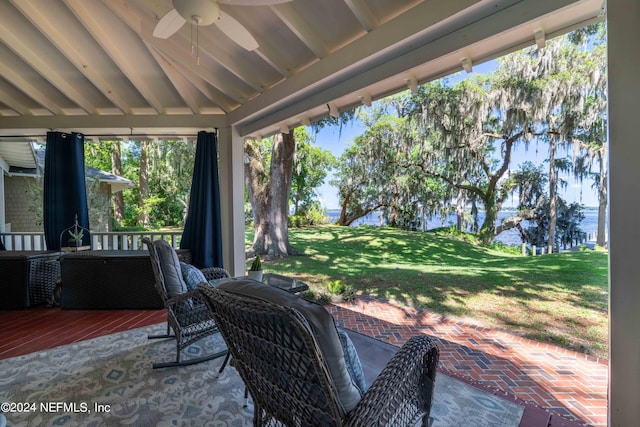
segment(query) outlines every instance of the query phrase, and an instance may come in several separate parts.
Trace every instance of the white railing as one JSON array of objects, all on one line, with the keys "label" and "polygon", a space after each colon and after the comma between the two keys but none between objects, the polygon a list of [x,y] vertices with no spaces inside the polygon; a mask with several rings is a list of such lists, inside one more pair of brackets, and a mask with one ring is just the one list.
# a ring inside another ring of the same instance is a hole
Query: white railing
[{"label": "white railing", "polygon": [[[165,232],[91,232],[92,250],[147,250],[142,241],[142,237],[147,237],[152,240],[163,239],[167,241],[173,248],[178,248],[182,234],[182,230],[175,230],[177,231]],[[0,233],[0,238],[7,250],[24,251],[38,251],[47,249],[43,232],[14,232],[10,233]]]},{"label": "white railing", "polygon": [[0,238],[7,250],[26,251],[33,251],[44,250],[46,249],[46,245],[43,232],[18,232],[16,233],[0,233]]}]

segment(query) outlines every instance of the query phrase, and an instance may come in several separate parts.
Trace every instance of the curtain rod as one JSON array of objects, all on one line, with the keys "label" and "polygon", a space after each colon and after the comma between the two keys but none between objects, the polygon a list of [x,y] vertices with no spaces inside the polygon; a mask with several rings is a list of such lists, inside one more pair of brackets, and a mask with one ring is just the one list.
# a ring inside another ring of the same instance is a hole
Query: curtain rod
[{"label": "curtain rod", "polygon": [[[85,134],[81,133],[84,137],[95,138],[115,138],[127,140],[127,139],[146,138],[164,138],[168,139],[173,138],[177,139],[184,138],[193,138],[197,137],[197,134],[168,134],[164,133],[160,134],[153,134],[149,133],[139,134],[129,134],[125,135],[119,134]],[[32,134],[28,135],[0,135],[0,139],[13,138],[31,138],[46,139],[46,135],[35,135]],[[62,132],[65,133],[72,133],[70,132]]]}]

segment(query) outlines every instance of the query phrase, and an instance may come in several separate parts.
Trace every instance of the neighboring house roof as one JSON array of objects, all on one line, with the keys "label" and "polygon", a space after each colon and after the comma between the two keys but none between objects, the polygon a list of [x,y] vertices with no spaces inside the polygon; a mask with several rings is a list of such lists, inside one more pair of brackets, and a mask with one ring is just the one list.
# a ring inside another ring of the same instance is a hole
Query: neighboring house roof
[{"label": "neighboring house roof", "polygon": [[[9,168],[8,172],[9,176],[34,176],[42,175],[44,170],[44,161],[45,155],[44,150],[34,150],[30,142],[26,142],[22,143],[18,142],[4,143],[0,142],[0,159],[4,159]],[[133,185],[131,180],[92,167],[86,166],[85,173],[88,178],[98,178],[99,181],[110,185],[112,192],[116,192],[121,191]],[[28,151],[32,155],[30,160],[27,155]]]},{"label": "neighboring house roof", "polygon": [[0,170],[9,170],[10,167],[29,168],[37,168],[37,161],[35,151],[30,141],[25,139],[14,139],[11,141],[6,141],[0,140]]}]

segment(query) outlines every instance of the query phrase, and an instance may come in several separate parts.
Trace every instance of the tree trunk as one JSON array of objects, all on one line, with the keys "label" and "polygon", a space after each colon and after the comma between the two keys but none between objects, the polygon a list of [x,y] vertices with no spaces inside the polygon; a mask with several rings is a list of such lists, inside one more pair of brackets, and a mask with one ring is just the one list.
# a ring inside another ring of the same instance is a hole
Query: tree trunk
[{"label": "tree trunk", "polygon": [[548,241],[547,243],[548,253],[553,253],[557,215],[556,203],[557,183],[557,179],[555,161],[556,141],[554,136],[549,137],[549,161],[550,165],[549,170],[549,218]]},{"label": "tree trunk", "polygon": [[607,244],[606,237],[606,222],[607,200],[607,167],[605,162],[606,160],[605,156],[599,154],[600,174],[599,178],[598,197],[599,202],[598,213],[598,219],[596,245],[603,247]]},{"label": "tree trunk", "polygon": [[[112,173],[117,176],[122,176],[121,148],[119,141],[114,141],[112,147],[111,157],[112,163]],[[118,225],[122,224],[124,217],[124,203],[123,194],[121,190],[113,194],[114,214],[114,218]]]},{"label": "tree trunk", "polygon": [[141,146],[140,145],[139,186],[138,206],[139,210],[138,217],[138,225],[146,226],[150,223],[149,214],[145,202],[149,194],[148,182],[149,170],[149,141],[144,140],[140,142]]},{"label": "tree trunk", "polygon": [[250,202],[252,206],[254,221],[254,240],[252,246],[252,252],[268,259],[291,256],[296,253],[289,243],[288,232],[289,199],[292,179],[293,156],[295,149],[295,140],[292,131],[288,134],[281,134],[274,137],[271,160],[268,175],[262,164],[262,159],[257,148],[248,144],[245,149],[248,155],[249,161],[245,163],[245,173]]},{"label": "tree trunk", "polygon": [[458,231],[464,231],[465,226],[464,222],[464,218],[466,201],[464,196],[464,192],[460,189],[458,189],[458,193],[456,201],[456,226]]},{"label": "tree trunk", "polygon": [[484,197],[485,217],[483,223],[479,230],[478,235],[482,244],[488,244],[492,241],[496,234],[496,225],[495,225],[498,215],[495,202],[495,198],[491,195],[487,195]]}]

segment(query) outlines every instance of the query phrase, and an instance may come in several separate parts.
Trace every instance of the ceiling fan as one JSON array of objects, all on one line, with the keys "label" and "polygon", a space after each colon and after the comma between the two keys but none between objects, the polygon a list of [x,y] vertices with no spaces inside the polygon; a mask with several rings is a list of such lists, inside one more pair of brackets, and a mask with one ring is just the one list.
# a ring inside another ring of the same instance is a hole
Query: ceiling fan
[{"label": "ceiling fan", "polygon": [[187,22],[197,26],[207,26],[214,23],[230,38],[247,50],[252,51],[258,48],[258,43],[245,27],[232,17],[220,10],[218,3],[245,6],[264,6],[285,3],[293,0],[173,0],[173,8],[162,17],[155,26],[153,33],[154,37],[165,39],[173,35]]}]

